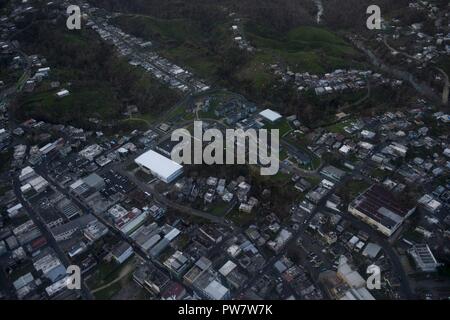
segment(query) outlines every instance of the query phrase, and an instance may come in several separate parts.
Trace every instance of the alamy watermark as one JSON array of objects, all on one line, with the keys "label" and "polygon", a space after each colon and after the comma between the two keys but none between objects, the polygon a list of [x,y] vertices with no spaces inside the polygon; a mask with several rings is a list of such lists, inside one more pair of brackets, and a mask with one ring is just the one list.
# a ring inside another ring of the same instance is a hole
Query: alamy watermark
[{"label": "alamy watermark", "polygon": [[377,289],[377,290],[381,289],[381,270],[379,266],[372,264],[367,267],[366,273],[371,275],[367,278],[366,283],[366,285],[369,290]]},{"label": "alamy watermark", "polygon": [[379,6],[377,5],[371,5],[367,8],[366,13],[371,15],[367,18],[366,25],[369,30],[375,30],[373,29],[380,30],[381,28],[381,10]]},{"label": "alamy watermark", "polygon": [[[172,160],[181,164],[225,164],[229,165],[238,164],[261,164],[260,175],[275,175],[279,169],[279,129],[274,129],[270,130],[270,142],[267,129],[249,129],[245,131],[241,129],[226,129],[224,136],[221,130],[214,128],[208,129],[203,132],[203,121],[194,121],[194,134],[192,136],[189,130],[183,128],[174,130],[171,136],[171,140],[180,142],[172,149],[171,156]],[[203,142],[209,143],[203,149]]]},{"label": "alamy watermark", "polygon": [[67,277],[66,279],[66,283],[67,289],[72,290],[80,290],[81,288],[81,271],[79,266],[75,265],[69,265],[66,270]]},{"label": "alamy watermark", "polygon": [[81,28],[81,10],[79,6],[75,5],[71,5],[67,7],[66,13],[69,15],[66,21],[66,25],[69,30],[73,30],[75,29],[80,30]]}]

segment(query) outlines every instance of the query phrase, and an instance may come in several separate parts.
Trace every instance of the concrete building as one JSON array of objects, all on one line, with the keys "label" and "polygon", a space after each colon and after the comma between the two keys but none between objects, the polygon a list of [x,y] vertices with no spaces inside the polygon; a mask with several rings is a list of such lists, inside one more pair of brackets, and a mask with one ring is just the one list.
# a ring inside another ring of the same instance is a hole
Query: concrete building
[{"label": "concrete building", "polygon": [[121,242],[120,244],[115,247],[112,251],[112,256],[117,263],[121,264],[134,254],[134,252],[132,247],[127,243],[125,242]]},{"label": "concrete building", "polygon": [[180,277],[187,269],[190,265],[190,258],[181,252],[179,251],[175,251],[171,256],[164,261],[164,265],[172,272],[178,277]]},{"label": "concrete building", "polygon": [[330,166],[326,166],[319,172],[323,175],[335,181],[339,181],[345,176],[346,172],[333,166],[329,165]]},{"label": "concrete building", "polygon": [[149,263],[141,263],[136,269],[133,274],[133,280],[141,286],[150,292],[156,294],[160,294],[166,287],[170,281],[170,277],[166,274],[161,271],[153,265]]},{"label": "concrete building", "polygon": [[428,245],[424,244],[418,244],[407,250],[414,260],[418,269],[419,269],[423,272],[435,272],[438,266],[440,265],[435,258]]},{"label": "concrete building", "polygon": [[194,265],[190,270],[186,272],[183,278],[184,282],[188,285],[192,285],[196,280],[212,266],[212,262],[208,259],[205,257],[200,257],[202,258],[198,259]]},{"label": "concrete building", "polygon": [[105,184],[104,179],[97,174],[95,173],[93,173],[88,176],[84,178],[83,179],[84,183],[90,187],[91,188],[93,188],[97,190],[100,190],[105,187]]},{"label": "concrete building", "polygon": [[348,208],[349,213],[359,218],[366,223],[370,225],[385,235],[390,237],[410,215],[414,212],[415,208],[407,208],[395,199],[390,192],[378,185],[373,185],[352,201]]},{"label": "concrete building", "polygon": [[208,271],[199,276],[194,283],[194,287],[199,291],[204,298],[212,300],[223,300],[230,299],[230,293],[229,289],[225,287],[211,270]]},{"label": "concrete building", "polygon": [[141,169],[148,173],[150,173],[161,180],[167,183],[171,182],[181,175],[183,171],[183,167],[179,164],[171,160],[152,150],[149,150],[135,159],[135,163],[138,164]]},{"label": "concrete building", "polygon": [[344,281],[348,285],[349,289],[345,291],[343,295],[339,300],[375,300],[371,293],[367,290],[366,285],[366,280],[355,270],[348,264],[348,260],[345,256],[341,256],[339,260],[339,264],[337,272],[338,277]]},{"label": "concrete building", "polygon": [[73,220],[69,221],[70,222],[55,227],[50,230],[52,234],[56,241],[62,241],[70,239],[73,235],[76,232],[83,229],[88,225],[97,220],[93,215],[87,214]]},{"label": "concrete building", "polygon": [[262,111],[258,114],[261,116],[266,120],[273,123],[282,118],[282,116],[278,113],[270,109],[266,109]]}]

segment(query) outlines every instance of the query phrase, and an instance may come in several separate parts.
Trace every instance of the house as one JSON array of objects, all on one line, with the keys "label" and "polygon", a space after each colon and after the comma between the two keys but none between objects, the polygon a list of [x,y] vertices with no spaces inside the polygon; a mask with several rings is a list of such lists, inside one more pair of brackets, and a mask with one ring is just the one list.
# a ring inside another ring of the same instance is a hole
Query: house
[{"label": "house", "polygon": [[156,294],[160,294],[168,285],[170,281],[169,276],[165,273],[161,271],[152,264],[148,263],[141,263],[136,269],[133,274],[133,280],[142,287],[150,292]]},{"label": "house", "polygon": [[418,269],[419,269],[423,272],[435,272],[440,264],[438,263],[430,249],[428,245],[424,244],[417,244],[408,250],[408,252],[414,260]]},{"label": "house", "polygon": [[326,166],[319,172],[324,176],[336,181],[340,181],[346,174],[344,171],[333,166],[329,165],[330,166]]},{"label": "house", "polygon": [[120,244],[115,247],[112,251],[112,256],[117,263],[121,264],[134,254],[134,252],[132,247],[127,243],[125,242],[121,242]]},{"label": "house", "polygon": [[56,95],[58,98],[62,98],[69,95],[70,94],[68,90],[64,89],[61,90],[56,93]]},{"label": "house", "polygon": [[180,251],[175,251],[172,255],[165,260],[163,264],[170,271],[179,277],[183,275],[183,274],[187,269],[190,266],[191,262],[189,256],[188,256],[184,254]]},{"label": "house", "polygon": [[85,228],[89,224],[97,220],[93,215],[87,214],[61,225],[55,227],[50,230],[53,236],[56,241],[62,241],[70,239],[74,233]]},{"label": "house", "polygon": [[355,270],[348,264],[348,259],[344,256],[340,256],[339,263],[337,273],[338,277],[345,283],[348,285],[349,289],[343,293],[342,297],[340,297],[340,300],[375,300],[371,293],[367,290],[366,285],[366,280]]},{"label": "house", "polygon": [[418,201],[418,203],[421,204],[424,209],[432,213],[436,213],[441,209],[442,205],[442,204],[440,201],[436,200],[430,195],[428,194],[424,194]]}]

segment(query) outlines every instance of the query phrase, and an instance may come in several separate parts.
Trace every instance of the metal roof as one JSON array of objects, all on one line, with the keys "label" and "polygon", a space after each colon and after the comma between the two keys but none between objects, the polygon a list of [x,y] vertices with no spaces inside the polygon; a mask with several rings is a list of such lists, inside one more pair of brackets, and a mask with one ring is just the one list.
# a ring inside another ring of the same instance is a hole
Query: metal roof
[{"label": "metal roof", "polygon": [[152,150],[149,150],[134,160],[136,163],[148,169],[152,172],[161,177],[167,180],[171,176],[177,172],[182,169],[182,165],[181,165],[170,159],[165,157],[162,155]]},{"label": "metal roof", "polygon": [[265,110],[259,113],[259,114],[270,121],[274,122],[275,121],[281,118],[282,116],[278,113],[270,109],[265,109]]}]

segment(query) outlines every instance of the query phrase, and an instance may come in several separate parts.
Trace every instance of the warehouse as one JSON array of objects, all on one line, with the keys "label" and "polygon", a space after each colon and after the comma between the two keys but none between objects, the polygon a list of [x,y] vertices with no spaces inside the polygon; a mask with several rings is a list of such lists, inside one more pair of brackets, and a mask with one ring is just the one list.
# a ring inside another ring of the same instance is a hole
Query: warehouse
[{"label": "warehouse", "polygon": [[135,159],[135,163],[139,165],[141,169],[145,171],[154,175],[154,176],[167,183],[171,182],[175,179],[182,173],[183,167],[179,164],[171,160],[152,150],[150,150]]},{"label": "warehouse", "polygon": [[392,194],[379,185],[373,185],[352,201],[348,208],[349,213],[359,218],[385,235],[390,237],[410,215],[414,212],[415,208],[408,208],[403,204],[398,202],[392,195]]},{"label": "warehouse", "polygon": [[266,120],[273,123],[282,118],[282,116],[278,113],[270,109],[266,109],[259,113],[259,115],[260,115]]}]

